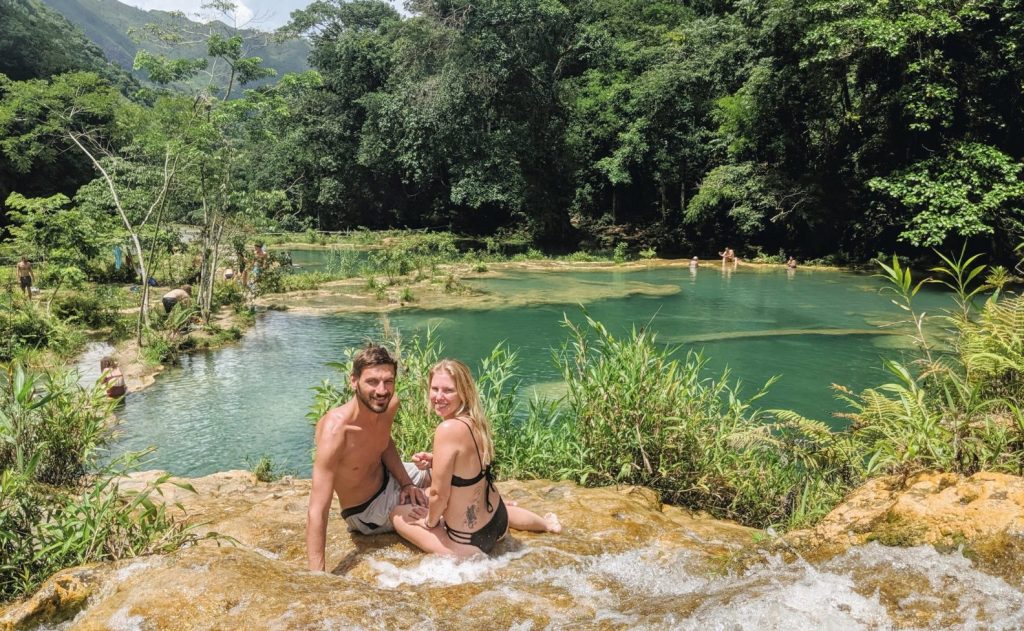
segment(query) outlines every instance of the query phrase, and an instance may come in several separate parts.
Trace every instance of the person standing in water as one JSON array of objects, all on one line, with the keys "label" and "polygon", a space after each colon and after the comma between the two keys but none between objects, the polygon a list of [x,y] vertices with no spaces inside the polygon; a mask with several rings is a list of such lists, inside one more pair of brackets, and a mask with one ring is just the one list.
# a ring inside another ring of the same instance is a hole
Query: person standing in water
[{"label": "person standing in water", "polygon": [[108,356],[101,359],[100,366],[102,373],[101,379],[107,387],[106,392],[108,397],[117,399],[123,397],[127,392],[125,380],[122,372],[116,360],[112,356]]},{"label": "person standing in water", "polygon": [[428,507],[400,504],[392,512],[395,530],[405,539],[426,552],[462,558],[490,553],[511,529],[557,533],[563,529],[556,515],[550,512],[543,517],[517,506],[506,505],[494,485],[492,465],[494,454],[491,426],[485,414],[468,366],[457,360],[445,359],[434,365],[428,373],[428,403],[441,420],[435,432],[432,453],[420,453],[413,457],[419,466],[432,466]]}]

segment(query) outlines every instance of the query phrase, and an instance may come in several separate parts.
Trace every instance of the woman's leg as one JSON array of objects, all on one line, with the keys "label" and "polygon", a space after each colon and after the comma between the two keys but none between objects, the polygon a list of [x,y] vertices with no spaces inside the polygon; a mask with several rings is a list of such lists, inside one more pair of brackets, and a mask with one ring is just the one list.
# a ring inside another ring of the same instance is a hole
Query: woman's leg
[{"label": "woman's leg", "polygon": [[508,515],[509,525],[512,529],[537,532],[548,532],[557,533],[561,532],[562,527],[557,517],[554,513],[547,513],[542,517],[530,511],[520,507],[506,504]]},{"label": "woman's leg", "polygon": [[392,511],[391,518],[396,531],[402,537],[425,552],[460,558],[466,558],[482,553],[479,549],[473,546],[457,543],[450,539],[442,526],[426,529],[414,522],[419,522],[420,517],[413,517],[411,514],[415,507],[411,505],[399,505]]}]

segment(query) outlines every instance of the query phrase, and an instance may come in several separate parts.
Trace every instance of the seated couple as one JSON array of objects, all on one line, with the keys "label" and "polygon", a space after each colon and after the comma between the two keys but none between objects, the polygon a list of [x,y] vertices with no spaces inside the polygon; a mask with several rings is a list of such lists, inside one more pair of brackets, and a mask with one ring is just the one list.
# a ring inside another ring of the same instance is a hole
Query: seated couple
[{"label": "seated couple", "polygon": [[355,356],[349,382],[356,395],[343,405],[328,412],[317,424],[315,457],[306,536],[309,569],[324,571],[327,519],[333,495],[337,494],[348,529],[369,535],[394,531],[424,551],[458,557],[490,552],[511,528],[541,532],[559,532],[562,528],[553,513],[541,517],[527,510],[504,503],[492,479],[493,443],[489,426],[468,368],[456,360],[442,360],[428,373],[428,400],[441,421],[435,433],[433,451],[417,453],[411,463],[402,463],[390,433],[399,402],[394,393],[397,362],[384,347],[370,344]]}]

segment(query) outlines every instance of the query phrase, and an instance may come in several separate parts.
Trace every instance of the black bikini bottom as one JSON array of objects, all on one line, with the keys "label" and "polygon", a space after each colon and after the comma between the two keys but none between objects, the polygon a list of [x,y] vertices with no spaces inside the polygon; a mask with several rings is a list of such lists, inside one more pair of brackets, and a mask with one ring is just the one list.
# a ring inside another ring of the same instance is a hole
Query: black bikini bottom
[{"label": "black bikini bottom", "polygon": [[476,547],[486,554],[491,552],[500,538],[504,536],[508,529],[508,517],[506,508],[503,502],[499,497],[499,504],[490,522],[479,530],[471,533],[453,529],[445,525],[444,527],[449,539],[457,543],[470,545]]}]

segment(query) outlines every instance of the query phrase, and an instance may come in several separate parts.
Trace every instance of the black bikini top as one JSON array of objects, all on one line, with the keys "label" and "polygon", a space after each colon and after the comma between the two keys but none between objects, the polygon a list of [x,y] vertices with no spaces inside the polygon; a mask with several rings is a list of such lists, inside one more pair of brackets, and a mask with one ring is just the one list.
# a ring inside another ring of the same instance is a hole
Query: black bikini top
[{"label": "black bikini top", "polygon": [[483,479],[487,479],[487,488],[485,491],[486,504],[488,513],[493,513],[493,507],[489,496],[491,490],[494,490],[493,480],[492,465],[483,466],[482,459],[479,448],[469,424],[462,419],[457,419],[465,425],[469,431],[481,465],[481,470],[478,475],[471,478],[462,478],[453,474],[451,480],[452,487],[468,487],[476,484]]}]

